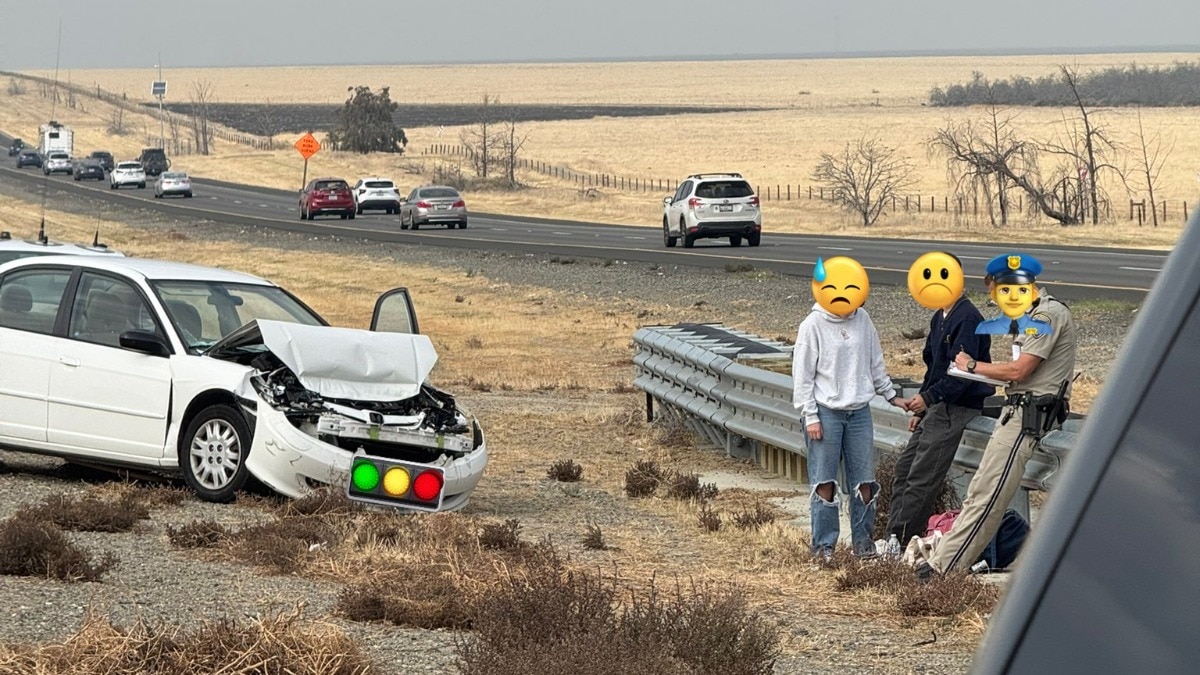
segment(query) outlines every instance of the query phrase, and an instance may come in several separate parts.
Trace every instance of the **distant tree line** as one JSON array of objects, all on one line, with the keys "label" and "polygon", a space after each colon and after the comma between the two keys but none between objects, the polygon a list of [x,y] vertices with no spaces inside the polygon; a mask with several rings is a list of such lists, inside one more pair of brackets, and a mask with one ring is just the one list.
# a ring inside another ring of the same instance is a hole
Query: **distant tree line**
[{"label": "distant tree line", "polygon": [[946,107],[980,105],[1076,107],[1081,100],[1084,106],[1151,106],[1155,107],[1200,106],[1200,63],[1180,62],[1168,67],[1145,67],[1134,64],[1124,67],[1112,67],[1079,75],[1074,87],[1078,91],[1079,101],[1062,71],[1037,78],[1016,76],[1006,79],[990,80],[977,71],[968,83],[933,88],[928,97],[932,106]]}]

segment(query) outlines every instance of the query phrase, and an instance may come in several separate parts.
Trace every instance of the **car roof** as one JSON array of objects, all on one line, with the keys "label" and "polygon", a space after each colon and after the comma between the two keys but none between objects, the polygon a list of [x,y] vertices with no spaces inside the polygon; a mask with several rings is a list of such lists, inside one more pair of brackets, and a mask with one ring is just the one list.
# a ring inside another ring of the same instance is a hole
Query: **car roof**
[{"label": "car roof", "polygon": [[373,176],[366,177],[362,177],[358,179],[364,182],[369,181],[381,181],[394,182],[393,179],[387,177]]},{"label": "car roof", "polygon": [[107,258],[99,256],[70,256],[57,255],[34,258],[27,258],[11,263],[12,267],[51,263],[67,264],[115,273],[130,277],[140,277],[150,281],[162,280],[183,281],[209,281],[255,285],[276,286],[272,282],[246,273],[186,263],[153,259],[125,257],[121,258]]}]

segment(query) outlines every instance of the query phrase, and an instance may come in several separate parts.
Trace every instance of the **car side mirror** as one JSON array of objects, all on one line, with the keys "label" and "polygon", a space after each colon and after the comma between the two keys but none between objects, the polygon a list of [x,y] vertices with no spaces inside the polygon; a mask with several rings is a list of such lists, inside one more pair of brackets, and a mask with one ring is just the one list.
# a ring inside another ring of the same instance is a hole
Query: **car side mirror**
[{"label": "car side mirror", "polygon": [[153,332],[136,330],[131,330],[122,333],[119,337],[120,347],[145,353],[152,356],[167,356],[171,355],[171,349],[165,339]]},{"label": "car side mirror", "polygon": [[665,206],[669,206],[673,201],[673,197],[670,196],[663,198],[663,202]]}]

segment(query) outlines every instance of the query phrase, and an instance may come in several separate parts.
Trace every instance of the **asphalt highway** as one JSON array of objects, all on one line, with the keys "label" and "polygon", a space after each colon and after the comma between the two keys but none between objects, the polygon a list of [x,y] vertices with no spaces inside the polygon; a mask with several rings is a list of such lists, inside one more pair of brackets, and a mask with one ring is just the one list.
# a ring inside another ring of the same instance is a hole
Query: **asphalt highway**
[{"label": "asphalt highway", "polygon": [[473,213],[467,230],[449,230],[439,226],[426,226],[417,231],[399,229],[398,216],[370,213],[346,221],[334,216],[303,222],[299,217],[297,193],[193,177],[195,198],[153,199],[152,181],[143,189],[110,190],[107,182],[76,182],[68,175],[45,176],[37,169],[17,170],[7,163],[0,169],[0,179],[26,190],[32,199],[40,199],[43,193],[51,209],[57,194],[69,193],[95,200],[97,204],[122,205],[154,209],[176,218],[192,217],[225,223],[261,226],[314,235],[334,235],[374,241],[573,257],[583,257],[722,268],[731,265],[747,265],[791,275],[809,276],[817,258],[844,255],[855,258],[867,268],[875,284],[904,284],[908,267],[919,255],[932,250],[949,250],[961,258],[969,278],[980,277],[987,259],[1013,251],[1036,255],[1046,269],[1038,280],[1063,299],[1106,298],[1140,301],[1149,290],[1168,255],[1160,251],[994,243],[963,243],[771,233],[769,203],[766,207],[762,246],[731,248],[725,240],[698,240],[694,249],[664,248],[660,227],[643,227]]}]

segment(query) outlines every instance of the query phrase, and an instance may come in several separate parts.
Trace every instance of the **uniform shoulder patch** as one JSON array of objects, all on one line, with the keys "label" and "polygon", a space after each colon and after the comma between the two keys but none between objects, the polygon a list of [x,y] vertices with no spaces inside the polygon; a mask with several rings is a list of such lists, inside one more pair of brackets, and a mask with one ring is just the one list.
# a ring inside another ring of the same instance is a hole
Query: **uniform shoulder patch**
[{"label": "uniform shoulder patch", "polygon": [[1037,312],[1032,315],[1032,319],[1046,323],[1051,323],[1051,318],[1049,314],[1044,312]]}]

